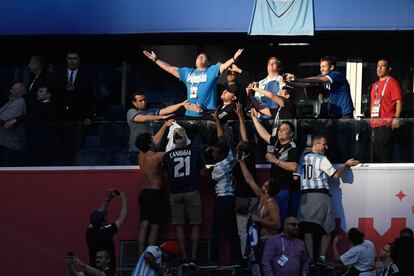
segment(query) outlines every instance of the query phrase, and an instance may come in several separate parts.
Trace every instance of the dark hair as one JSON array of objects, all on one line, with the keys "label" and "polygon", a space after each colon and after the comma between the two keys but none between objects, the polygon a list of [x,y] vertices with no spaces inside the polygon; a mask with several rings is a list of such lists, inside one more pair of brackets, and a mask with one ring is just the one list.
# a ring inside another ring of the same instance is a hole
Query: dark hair
[{"label": "dark hair", "polygon": [[217,150],[219,154],[226,156],[227,155],[229,151],[229,147],[226,143],[220,142],[216,144],[212,147]]},{"label": "dark hair", "polygon": [[79,52],[80,51],[73,50],[75,49],[71,49],[67,51],[66,52],[66,56],[70,54],[76,54],[80,59],[81,56]]},{"label": "dark hair", "polygon": [[323,135],[318,135],[312,138],[312,146],[317,142],[321,140],[322,139],[323,139],[327,140],[325,136]]},{"label": "dark hair", "polygon": [[31,55],[31,60],[35,61],[33,62],[36,63],[41,67],[43,68],[45,66],[46,62],[44,57],[39,55],[33,55],[32,57]]},{"label": "dark hair", "polygon": [[280,59],[274,56],[270,57],[269,57],[267,61],[267,65],[272,59],[275,59],[276,60],[276,64],[278,65],[277,69],[278,67],[278,72],[281,72],[282,70],[282,63]]},{"label": "dark hair", "polygon": [[321,58],[320,61],[320,62],[324,61],[328,62],[329,65],[334,67],[335,69],[337,64],[335,57],[331,56],[325,56]]},{"label": "dark hair", "polygon": [[388,63],[388,67],[391,68],[392,67],[390,59],[386,57],[382,57],[378,59],[378,61],[382,61],[380,60],[385,61]]},{"label": "dark hair", "polygon": [[284,124],[288,125],[292,134],[296,133],[295,132],[295,127],[292,122],[288,121],[282,121],[281,123],[280,121],[278,128],[282,125]]},{"label": "dark hair", "polygon": [[145,153],[148,151],[149,151],[151,143],[152,143],[152,136],[150,133],[146,132],[137,136],[136,140],[135,145],[139,150]]},{"label": "dark hair", "polygon": [[288,85],[286,85],[282,87],[282,90],[286,90],[289,96],[289,101],[292,103],[294,103],[296,95],[296,91],[293,86]]},{"label": "dark hair", "polygon": [[268,193],[270,197],[274,197],[278,192],[279,194],[280,188],[280,186],[275,182],[273,177],[270,177],[268,181],[269,181],[269,184],[267,189],[268,191]]},{"label": "dark hair", "polygon": [[406,228],[401,229],[400,234],[400,236],[405,234],[405,236],[408,236],[413,237],[414,235],[413,230],[410,228],[406,227]]},{"label": "dark hair", "polygon": [[245,152],[243,153],[247,154],[251,153],[252,149],[252,148],[251,144],[245,141],[241,141],[237,146],[237,148],[236,148],[238,152]]},{"label": "dark hair", "polygon": [[211,62],[211,58],[210,57],[207,53],[208,52],[202,51],[200,51],[197,55],[197,57],[201,55],[205,55],[208,61]]},{"label": "dark hair", "polygon": [[107,260],[108,259],[111,259],[110,255],[111,257],[111,255],[109,251],[110,250],[104,249],[103,250],[99,250],[95,253],[102,252],[106,255]]},{"label": "dark hair", "polygon": [[350,228],[348,232],[348,238],[352,243],[354,245],[358,245],[362,243],[364,239],[364,233],[362,232],[357,228]]},{"label": "dark hair", "polygon": [[145,95],[145,93],[144,92],[139,90],[134,90],[136,91],[131,92],[130,96],[130,100],[134,102],[135,102],[136,99],[134,98],[137,96]]}]

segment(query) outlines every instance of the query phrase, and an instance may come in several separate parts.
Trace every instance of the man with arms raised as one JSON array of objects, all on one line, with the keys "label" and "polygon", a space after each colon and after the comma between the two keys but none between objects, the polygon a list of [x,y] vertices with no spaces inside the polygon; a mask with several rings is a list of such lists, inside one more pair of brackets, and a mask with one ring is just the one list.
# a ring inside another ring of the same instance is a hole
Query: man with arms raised
[{"label": "man with arms raised", "polygon": [[[177,148],[166,152],[163,161],[163,166],[168,175],[170,187],[170,198],[172,222],[176,229],[176,236],[177,242],[183,255],[184,261],[183,265],[192,267],[196,267],[197,251],[200,233],[199,226],[202,221],[201,202],[198,185],[199,171],[204,167],[204,163],[202,159],[202,152],[197,151],[191,146],[187,144],[188,139],[184,128],[175,128],[173,134],[173,141]],[[185,245],[184,225],[189,223],[191,230],[191,260],[187,257]]]},{"label": "man with arms raised", "polygon": [[[156,245],[159,229],[163,221],[165,208],[164,203],[164,192],[162,191],[163,179],[162,161],[165,152],[155,152],[155,148],[160,142],[165,132],[172,124],[173,120],[167,120],[153,138],[150,133],[145,133],[138,136],[136,140],[136,145],[140,152],[138,157],[139,159],[140,168],[145,184],[139,196],[140,219],[139,242],[139,250],[140,254],[143,252],[147,245]],[[148,240],[147,239],[147,233],[150,228]]]},{"label": "man with arms raised", "polygon": [[194,108],[194,110],[186,110],[186,116],[196,117],[200,116],[200,112],[203,110],[213,110],[216,108],[217,100],[216,85],[219,75],[228,69],[232,64],[236,62],[242,53],[244,49],[239,49],[232,58],[231,58],[224,63],[219,63],[212,65],[209,56],[204,52],[200,52],[197,56],[195,63],[195,68],[177,67],[171,65],[159,59],[155,52],[142,51],[147,57],[164,70],[176,77],[186,85],[187,91],[187,99],[190,103],[198,106],[198,108]]},{"label": "man with arms raised", "polygon": [[256,259],[260,262],[262,255],[264,246],[268,238],[278,233],[278,231],[280,228],[280,220],[279,207],[277,203],[273,198],[277,191],[277,186],[272,183],[273,179],[271,178],[262,185],[262,187],[259,187],[252,175],[248,169],[244,160],[242,156],[236,156],[239,163],[244,177],[246,182],[251,188],[257,196],[259,202],[257,210],[257,214],[251,216],[252,221],[260,225],[260,241],[257,247],[256,255]]}]

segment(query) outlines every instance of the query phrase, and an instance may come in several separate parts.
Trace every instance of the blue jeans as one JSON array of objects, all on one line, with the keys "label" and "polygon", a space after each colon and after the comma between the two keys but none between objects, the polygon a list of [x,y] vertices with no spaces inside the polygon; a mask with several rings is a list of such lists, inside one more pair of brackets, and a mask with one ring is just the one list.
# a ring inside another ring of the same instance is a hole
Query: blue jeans
[{"label": "blue jeans", "polygon": [[299,191],[280,190],[279,192],[274,198],[277,202],[279,206],[280,214],[280,221],[282,227],[284,222],[284,221],[287,217],[292,216],[293,216],[297,217],[301,194],[300,191]]}]

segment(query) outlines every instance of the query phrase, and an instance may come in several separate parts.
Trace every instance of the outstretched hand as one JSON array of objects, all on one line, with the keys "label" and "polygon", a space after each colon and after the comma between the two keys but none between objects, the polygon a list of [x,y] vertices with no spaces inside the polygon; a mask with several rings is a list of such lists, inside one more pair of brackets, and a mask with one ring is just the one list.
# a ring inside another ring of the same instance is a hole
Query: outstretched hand
[{"label": "outstretched hand", "polygon": [[146,56],[151,60],[154,62],[155,62],[158,57],[157,56],[154,51],[149,52],[145,50],[144,49],[143,54]]},{"label": "outstretched hand", "polygon": [[242,47],[241,49],[237,49],[239,50],[234,54],[233,58],[234,60],[238,60],[238,59],[241,55],[244,50]]},{"label": "outstretched hand", "polygon": [[354,158],[347,160],[345,164],[349,167],[352,167],[357,165],[361,163],[360,162],[359,160],[355,160]]},{"label": "outstretched hand", "polygon": [[[168,119],[164,124],[165,124],[165,126],[169,127],[173,125],[173,122],[176,120],[172,119]],[[173,114],[169,115],[167,115],[171,117]]]}]

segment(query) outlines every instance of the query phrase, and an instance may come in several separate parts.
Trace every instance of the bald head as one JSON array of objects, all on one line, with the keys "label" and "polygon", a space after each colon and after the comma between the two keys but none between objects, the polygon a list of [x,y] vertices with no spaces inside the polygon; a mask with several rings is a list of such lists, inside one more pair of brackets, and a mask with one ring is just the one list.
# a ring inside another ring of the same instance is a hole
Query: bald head
[{"label": "bald head", "polygon": [[291,216],[286,218],[284,223],[285,225],[291,223],[299,223],[298,219],[295,217]]},{"label": "bald head", "polygon": [[296,238],[299,234],[299,222],[297,218],[292,216],[291,217],[287,217],[284,222],[284,231],[285,235],[289,238]]},{"label": "bald head", "polygon": [[26,93],[26,89],[24,84],[22,83],[16,83],[11,87],[10,92],[10,96],[14,98],[18,98],[24,96]]}]

